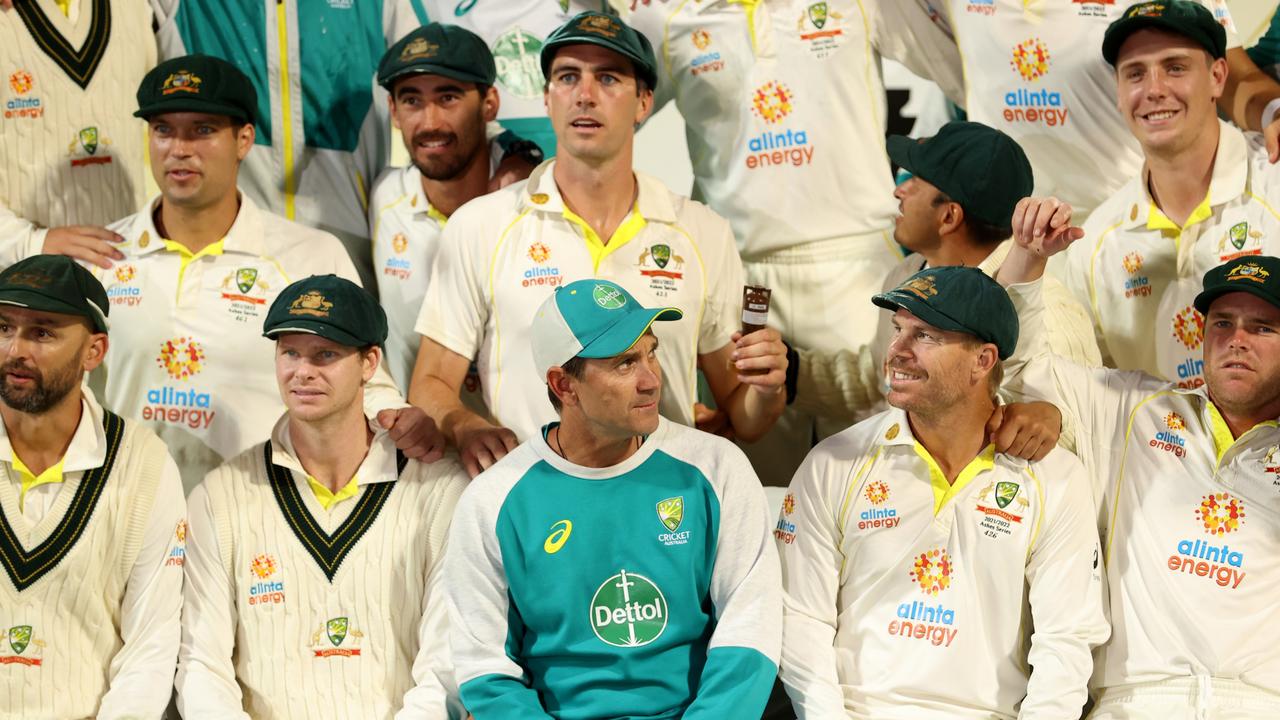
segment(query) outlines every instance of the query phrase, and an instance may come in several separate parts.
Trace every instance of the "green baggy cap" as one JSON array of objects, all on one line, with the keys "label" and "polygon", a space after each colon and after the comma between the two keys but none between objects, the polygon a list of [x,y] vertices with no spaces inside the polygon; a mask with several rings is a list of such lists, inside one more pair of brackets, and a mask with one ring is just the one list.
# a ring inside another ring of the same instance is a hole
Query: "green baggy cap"
[{"label": "green baggy cap", "polygon": [[248,77],[234,65],[220,58],[198,54],[175,58],[161,63],[145,75],[137,91],[138,108],[133,114],[144,119],[160,114],[174,112],[197,112],[228,116],[239,121],[256,124],[257,93]]},{"label": "green baggy cap", "polygon": [[551,33],[543,44],[540,57],[543,76],[549,78],[551,65],[558,49],[567,45],[584,44],[597,45],[621,54],[632,61],[640,78],[644,80],[650,89],[657,89],[656,59],[652,46],[646,37],[614,16],[599,12],[587,11],[577,15]]},{"label": "green baggy cap", "polygon": [[1220,296],[1235,292],[1244,292],[1252,294],[1280,308],[1280,259],[1270,256],[1256,256],[1245,259],[1234,260],[1208,270],[1203,277],[1203,289],[1194,300],[1194,306],[1202,315],[1207,315],[1212,302]]},{"label": "green baggy cap", "polygon": [[293,332],[314,334],[348,347],[361,347],[384,344],[388,333],[387,319],[384,311],[375,298],[357,284],[333,274],[308,277],[293,283],[282,290],[270,307],[263,325],[263,336],[274,339],[280,334]]},{"label": "green baggy cap", "polygon": [[976,267],[945,266],[921,270],[891,291],[873,296],[873,304],[889,310],[905,309],[925,322],[940,329],[966,333],[996,345],[1000,359],[1004,360],[1011,356],[1017,345],[1019,326],[1017,312],[1003,287]]},{"label": "green baggy cap", "polygon": [[1222,25],[1216,21],[1211,11],[1198,3],[1187,0],[1161,0],[1157,2],[1147,2],[1132,6],[1118,19],[1111,23],[1104,34],[1102,53],[1106,62],[1114,67],[1121,47],[1126,39],[1136,31],[1146,28],[1155,28],[1186,36],[1201,45],[1215,59],[1226,57],[1226,33]]},{"label": "green baggy cap", "polygon": [[377,82],[390,91],[395,80],[403,76],[421,74],[435,74],[462,81],[491,86],[496,82],[496,66],[492,53],[482,38],[467,29],[454,25],[432,23],[415,29],[390,47],[382,57],[378,67]]},{"label": "green baggy cap", "polygon": [[962,206],[966,214],[996,227],[1009,228],[1016,203],[1032,194],[1034,183],[1031,164],[1019,144],[1003,132],[979,123],[958,121],[946,124],[932,137],[918,140],[898,135],[889,137],[887,143],[888,154],[898,165],[933,185]]},{"label": "green baggy cap", "polygon": [[0,273],[0,304],[28,308],[33,310],[86,317],[96,332],[108,333],[109,301],[104,287],[92,273],[65,255],[36,255],[13,264]]}]

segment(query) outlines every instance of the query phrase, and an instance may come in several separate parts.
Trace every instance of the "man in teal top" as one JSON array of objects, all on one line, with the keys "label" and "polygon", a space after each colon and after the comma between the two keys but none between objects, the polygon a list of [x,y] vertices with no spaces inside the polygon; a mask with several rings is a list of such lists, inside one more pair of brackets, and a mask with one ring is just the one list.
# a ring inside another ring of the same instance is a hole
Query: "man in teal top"
[{"label": "man in teal top", "polygon": [[645,717],[693,720],[760,717],[775,675],[780,644],[780,575],[763,491],[745,456],[729,441],[664,420],[657,411],[663,381],[650,324],[682,317],[676,308],[643,308],[624,288],[606,280],[586,279],[561,287],[539,307],[533,326],[533,356],[561,418],[472,481],[455,511],[446,561],[452,650],[463,703],[476,720],[541,717],[568,720]]}]

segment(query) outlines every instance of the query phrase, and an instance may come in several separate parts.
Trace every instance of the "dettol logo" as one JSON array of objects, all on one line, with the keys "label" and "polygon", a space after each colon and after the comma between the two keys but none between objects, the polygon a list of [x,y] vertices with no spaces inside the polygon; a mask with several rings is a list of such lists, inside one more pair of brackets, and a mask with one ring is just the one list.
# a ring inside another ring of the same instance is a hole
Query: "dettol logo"
[{"label": "dettol logo", "polygon": [[590,607],[590,622],[597,637],[607,644],[617,647],[638,647],[646,645],[657,639],[667,627],[668,606],[661,591],[649,578],[624,570],[602,583],[593,596]]}]

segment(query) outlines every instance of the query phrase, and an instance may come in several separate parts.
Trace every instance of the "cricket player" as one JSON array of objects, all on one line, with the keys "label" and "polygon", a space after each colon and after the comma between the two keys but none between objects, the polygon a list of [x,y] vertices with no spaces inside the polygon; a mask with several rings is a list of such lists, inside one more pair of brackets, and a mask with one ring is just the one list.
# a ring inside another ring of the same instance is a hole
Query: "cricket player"
[{"label": "cricket player", "polygon": [[1108,634],[1089,481],[1078,459],[1055,447],[1042,462],[1028,462],[994,451],[985,429],[1001,378],[1001,364],[1018,345],[1018,319],[1007,295],[996,282],[977,268],[948,266],[922,270],[892,291],[874,297],[876,305],[893,311],[894,336],[888,351],[890,409],[819,444],[796,473],[774,531],[782,554],[785,620],[781,677],[801,718],[1077,718],[1086,700],[1093,650]]},{"label": "cricket player", "polygon": [[490,46],[495,61],[496,85],[501,101],[497,118],[500,123],[519,137],[536,143],[548,158],[556,154],[556,137],[543,102],[544,77],[540,61],[540,51],[548,34],[580,12],[588,10],[610,12],[608,0],[510,0],[477,2],[472,0],[421,0],[429,20],[457,25],[479,35]]},{"label": "cricket player", "polygon": [[[125,416],[144,421],[166,441],[179,464],[188,491],[224,459],[234,457],[267,434],[281,407],[271,372],[272,345],[256,330],[278,293],[295,278],[328,273],[357,278],[350,259],[334,237],[261,210],[237,185],[239,165],[253,147],[256,97],[249,79],[228,62],[207,56],[189,56],[162,62],[137,87],[138,116],[147,120],[150,161],[161,195],[135,214],[109,226],[125,239],[119,247],[126,258],[109,269],[96,268],[117,318],[116,351],[106,359],[105,406]],[[395,424],[393,434],[414,457],[423,454],[413,445],[435,432],[419,410],[389,411],[381,421]],[[389,377],[381,369],[367,395],[372,412],[405,406]]]},{"label": "cricket player", "polygon": [[108,354],[108,300],[103,286],[86,270],[65,256],[37,255],[0,271],[0,403],[0,555],[5,573],[0,588],[0,716],[30,718],[97,718],[107,720],[160,717],[169,701],[179,643],[186,512],[179,471],[161,441],[142,424],[104,410],[82,381]]},{"label": "cricket player", "polygon": [[[103,226],[135,210],[145,199],[144,127],[121,98],[129,97],[147,71],[156,64],[156,40],[152,30],[153,8],[137,0],[34,0],[13,5],[11,0],[0,0],[0,157],[5,159],[0,177],[0,268],[40,252],[70,254],[87,262],[108,264],[119,256],[112,246],[120,239]],[[170,0],[153,0],[151,6],[168,5]]]},{"label": "cricket player", "polygon": [[158,29],[162,58],[204,53],[227,60],[249,77],[256,91],[255,111],[260,121],[253,142],[260,147],[245,160],[241,187],[259,206],[285,218],[325,231],[341,239],[367,288],[375,286],[370,257],[368,206],[370,188],[389,162],[392,137],[383,94],[372,78],[387,47],[427,20],[418,0],[387,0],[383,2],[283,0],[271,3],[182,0],[170,21]]},{"label": "cricket player", "polygon": [[[681,307],[684,317],[656,330],[669,390],[662,398],[663,416],[693,426],[698,368],[704,373],[717,406],[725,410],[738,437],[750,441],[763,435],[784,409],[785,349],[776,331],[766,328],[740,339],[743,275],[728,223],[702,205],[673,194],[657,180],[632,171],[634,129],[650,112],[657,75],[652,50],[646,39],[613,16],[584,12],[555,31],[542,47],[546,105],[559,139],[559,155],[536,169],[527,181],[477,199],[456,212],[446,227],[416,329],[423,335],[409,398],[427,410],[461,454],[464,465],[474,473],[486,468],[555,417],[528,352],[534,310],[556,288],[587,276],[615,281],[644,301]],[[462,407],[458,395],[472,358],[476,358],[485,402],[497,425]],[[746,345],[762,350],[761,375],[743,375],[732,354]]]},{"label": "cricket player", "polygon": [[427,465],[406,458],[364,409],[363,392],[382,358],[387,329],[386,316],[373,297],[350,281],[328,274],[302,279],[286,287],[273,302],[261,330],[275,345],[275,374],[286,411],[264,441],[218,468],[191,495],[190,561],[187,567],[182,647],[177,684],[180,709],[185,720],[241,718],[461,718],[448,655],[447,622],[441,571],[449,521],[467,478],[454,458]]},{"label": "cricket player", "polygon": [[[673,99],[683,117],[694,175],[693,196],[730,221],[749,283],[773,288],[770,318],[790,344],[831,353],[872,342],[877,314],[867,301],[903,257],[894,241],[893,176],[885,149],[885,91],[879,66],[882,56],[899,60],[916,73],[935,80],[957,100],[962,93],[961,60],[952,39],[912,5],[898,0],[787,2],[698,3],[635,3],[628,20],[654,43],[659,78],[654,107]],[[766,485],[785,486],[812,445],[812,439],[841,430],[847,422],[788,409],[769,435],[745,449]]]},{"label": "cricket player", "polygon": [[446,564],[452,650],[463,703],[476,720],[555,718],[562,720],[635,717],[693,720],[760,717],[775,675],[780,632],[779,576],[764,494],[744,454],[729,442],[660,417],[658,406],[664,386],[654,322],[678,322],[683,312],[673,307],[647,308],[617,283],[586,278],[560,287],[540,305],[533,323],[532,357],[560,416],[471,483],[457,506]]},{"label": "cricket player", "polygon": [[[1087,50],[1101,46],[1108,25],[1132,12],[1144,13],[1154,5],[1133,0],[1094,2],[1059,0],[915,0],[920,12],[939,19],[952,31],[960,49],[966,86],[963,103],[970,119],[1006,132],[1023,146],[1036,170],[1036,195],[1053,195],[1071,204],[1083,219],[1144,170],[1144,147],[1130,131],[1133,122],[1122,100],[1117,113],[1114,71]],[[1229,70],[1227,81],[1216,98],[1216,109],[1243,130],[1265,131],[1270,160],[1280,157],[1280,87],[1257,67],[1241,47],[1226,0],[1195,0],[1226,33],[1221,56]]]},{"label": "cricket player", "polygon": [[[460,27],[433,23],[412,31],[389,49],[380,62],[378,81],[389,92],[390,114],[412,159],[409,166],[389,169],[377,183],[372,196],[370,219],[374,261],[381,305],[387,310],[389,329],[385,362],[399,389],[407,392],[421,337],[413,329],[425,295],[432,263],[440,246],[442,230],[452,214],[464,203],[486,193],[503,150],[486,138],[486,124],[495,118],[499,107],[494,59],[482,38]],[[478,377],[469,372],[464,393],[469,407],[483,408],[478,391]]]},{"label": "cricket player", "polygon": [[1189,388],[1204,384],[1205,375],[1201,360],[1204,320],[1193,304],[1203,272],[1224,262],[1259,254],[1280,255],[1280,168],[1270,163],[1261,136],[1245,133],[1218,119],[1215,103],[1231,80],[1225,53],[1225,33],[1208,10],[1186,0],[1136,6],[1107,29],[1101,53],[1114,68],[1117,99],[1128,127],[1143,149],[1145,166],[1087,219],[1084,238],[1068,251],[1066,279],[1079,299],[1088,304],[1104,355],[1114,367],[1144,371]]},{"label": "cricket player", "polygon": [[[1019,144],[1002,132],[976,122],[955,122],[945,125],[935,136],[918,140],[896,135],[888,139],[888,151],[894,162],[912,175],[894,190],[900,209],[895,222],[894,241],[912,251],[886,278],[884,292],[888,292],[922,269],[952,265],[976,267],[991,276],[1009,251],[1012,215],[1017,202],[1033,192],[1033,171]],[[894,333],[890,313],[880,312],[874,341],[852,350],[833,354],[799,348],[794,407],[809,409],[817,415],[854,423],[857,415],[881,404],[886,385],[885,354]],[[1064,286],[1051,278],[1046,280],[1052,297],[1051,341],[1055,352],[1090,367],[1102,364],[1089,316]]]},{"label": "cricket player", "polygon": [[1270,618],[1280,572],[1272,561],[1280,551],[1280,523],[1273,512],[1280,469],[1280,258],[1254,255],[1231,260],[1207,271],[1193,306],[1206,318],[1202,355],[1206,384],[1187,389],[1141,372],[1081,368],[1048,352],[1044,339],[1040,282],[1046,258],[1085,233],[1071,224],[1071,207],[1054,199],[1027,198],[1015,213],[1015,246],[998,273],[1020,313],[1026,332],[1010,365],[1006,389],[1021,396],[1056,402],[1076,434],[1078,452],[1092,480],[1109,588],[1112,637],[1097,656],[1094,720],[1183,720],[1280,717],[1280,639]]}]

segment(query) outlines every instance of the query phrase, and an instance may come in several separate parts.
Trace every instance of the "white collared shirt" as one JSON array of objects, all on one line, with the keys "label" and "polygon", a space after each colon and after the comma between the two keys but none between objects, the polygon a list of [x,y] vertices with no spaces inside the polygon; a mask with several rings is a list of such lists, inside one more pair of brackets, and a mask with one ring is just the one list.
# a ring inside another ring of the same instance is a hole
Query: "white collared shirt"
[{"label": "white collared shirt", "polygon": [[1161,212],[1148,193],[1148,172],[1145,168],[1091,215],[1084,225],[1085,236],[1068,248],[1067,284],[1091,313],[1103,353],[1114,367],[1144,371],[1188,388],[1203,385],[1203,318],[1193,306],[1204,272],[1226,262],[1247,260],[1251,255],[1280,255],[1280,167],[1270,164],[1260,134],[1243,132],[1224,122],[1219,122],[1220,136],[1208,194],[1181,229]]},{"label": "white collared shirt", "polygon": [[[966,85],[963,105],[970,119],[1003,131],[1020,144],[1035,170],[1035,195],[1052,195],[1068,202],[1085,218],[1139,171],[1143,152],[1116,107],[1115,70],[1102,58],[1101,47],[1106,28],[1137,0],[1088,1],[1084,0],[928,0],[928,5],[946,15],[959,46]],[[1210,9],[1227,29],[1228,47],[1240,46],[1225,0],[1196,0]]]},{"label": "white collared shirt", "polygon": [[[91,268],[107,289],[112,347],[104,365],[107,378],[104,405],[124,416],[143,421],[165,440],[178,463],[188,491],[224,459],[235,456],[269,433],[272,422],[283,410],[274,370],[274,342],[262,336],[263,323],[271,304],[287,284],[312,275],[335,274],[358,283],[358,276],[345,250],[333,236],[260,210],[249,196],[241,192],[239,213],[222,242],[222,253],[199,254],[189,261],[179,252],[165,250],[165,241],[152,221],[157,199],[135,214],[110,226],[125,238],[119,248],[126,256],[109,269]],[[366,392],[366,408],[375,410],[405,405],[386,372],[380,369]]]},{"label": "white collared shirt", "polygon": [[[885,147],[885,94],[879,66],[880,54],[902,61],[918,74],[933,77],[957,99],[961,91],[960,60],[953,42],[928,16],[901,0],[811,2],[807,0],[772,0],[766,3],[696,2],[639,4],[626,19],[651,40],[660,65],[655,107],[673,98],[684,119],[695,180],[692,195],[730,220],[743,258],[750,262],[774,252],[821,241],[853,241],[865,243],[877,253],[895,249],[888,234],[894,217],[893,178]],[[843,243],[831,252],[856,250]]]},{"label": "white collared shirt", "polygon": [[[97,716],[106,719],[144,716],[168,700],[180,627],[182,568],[185,557],[186,507],[178,468],[171,458],[166,457],[138,553],[130,572],[122,602],[119,629],[124,645],[111,660],[109,686]],[[34,486],[26,492],[21,515],[31,526],[41,523],[62,492],[74,494],[86,472],[104,465],[108,446],[103,426],[103,410],[90,390],[82,386],[81,417],[63,459],[63,481]],[[14,455],[6,428],[0,422],[0,462],[3,466],[4,481],[10,485],[15,496],[21,492],[21,478],[12,465]]]},{"label": "white collared shirt", "polygon": [[1037,718],[1059,720],[1080,715],[1092,666],[1091,649],[1107,638],[1101,571],[1088,482],[1080,463],[1066,451],[1055,448],[1043,462],[1030,463],[985,448],[950,484],[924,446],[913,437],[906,413],[895,407],[821,442],[808,456],[791,483],[775,531],[783,566],[784,606],[783,657],[780,674],[801,718]]},{"label": "white collared shirt", "polygon": [[571,220],[553,177],[554,161],[548,161],[535,170],[528,180],[472,201],[456,211],[446,228],[415,330],[465,358],[476,358],[486,405],[494,418],[524,441],[557,417],[547,398],[545,382],[535,369],[529,335],[534,315],[543,300],[558,287],[579,279],[598,278],[621,284],[645,307],[674,306],[684,311],[683,319],[653,324],[664,381],[660,409],[665,417],[693,426],[697,356],[721,349],[739,327],[743,271],[727,222],[700,204],[674,194],[654,178],[636,172],[638,195],[635,208],[606,244],[585,236],[583,226]]}]

